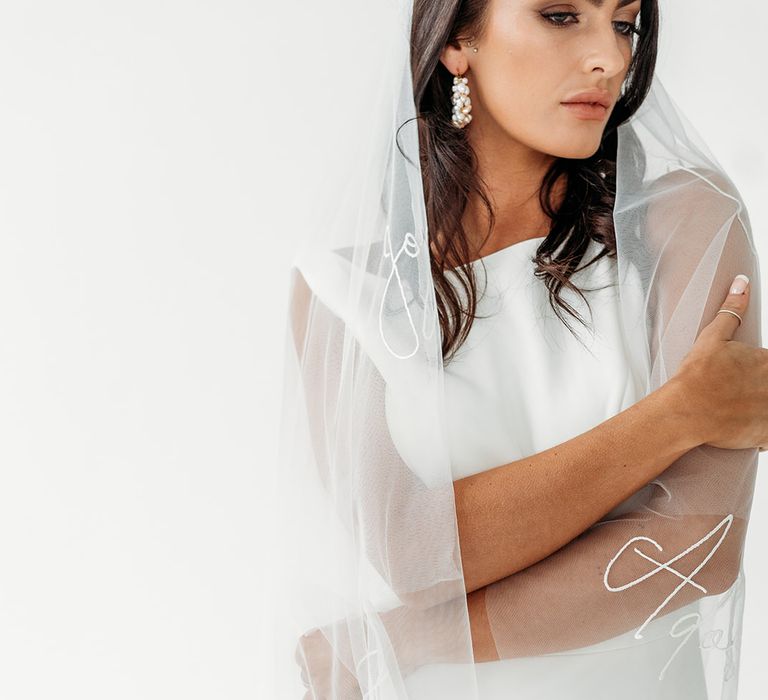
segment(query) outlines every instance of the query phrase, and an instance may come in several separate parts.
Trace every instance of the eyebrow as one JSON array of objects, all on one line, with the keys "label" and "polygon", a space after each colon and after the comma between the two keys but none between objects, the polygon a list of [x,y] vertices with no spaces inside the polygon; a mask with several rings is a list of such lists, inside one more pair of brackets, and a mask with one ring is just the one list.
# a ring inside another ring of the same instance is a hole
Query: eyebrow
[{"label": "eyebrow", "polygon": [[[601,8],[605,4],[605,0],[588,0],[594,7]],[[620,0],[618,4],[617,9],[619,9],[636,1],[637,0]]]}]

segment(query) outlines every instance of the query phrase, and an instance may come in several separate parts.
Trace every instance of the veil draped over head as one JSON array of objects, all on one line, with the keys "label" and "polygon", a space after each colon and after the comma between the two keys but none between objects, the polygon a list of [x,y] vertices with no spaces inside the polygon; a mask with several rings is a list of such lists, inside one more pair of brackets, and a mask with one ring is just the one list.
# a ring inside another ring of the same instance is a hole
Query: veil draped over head
[{"label": "veil draped over head", "polygon": [[[275,506],[280,518],[274,530],[273,652],[277,699],[424,698],[409,683],[423,667],[443,663],[446,686],[435,698],[479,698],[446,427],[441,338],[432,273],[409,52],[412,0],[355,0],[376,14],[369,50],[354,57],[369,77],[365,82],[347,86],[337,72],[333,89],[353,89],[365,111],[349,124],[335,160],[328,163],[324,200],[302,193],[301,216],[312,220],[289,272],[290,317],[286,326],[284,384]],[[744,590],[742,555],[756,472],[758,449],[725,450],[703,444],[682,456],[649,484],[565,546],[518,573],[486,586],[485,612],[500,659],[576,653],[586,647],[609,663],[615,648],[637,655],[647,670],[649,639],[669,638],[671,653],[650,663],[660,691],[683,650],[701,660],[709,698],[735,698]],[[736,273],[747,273],[753,285],[750,306],[733,339],[760,347],[760,278],[748,215],[738,191],[655,77],[642,107],[618,129],[615,223],[620,304],[633,364],[644,368],[644,395],[666,382],[719,308]],[[340,185],[328,201],[328,182]],[[311,110],[333,110],[332,102]]]}]

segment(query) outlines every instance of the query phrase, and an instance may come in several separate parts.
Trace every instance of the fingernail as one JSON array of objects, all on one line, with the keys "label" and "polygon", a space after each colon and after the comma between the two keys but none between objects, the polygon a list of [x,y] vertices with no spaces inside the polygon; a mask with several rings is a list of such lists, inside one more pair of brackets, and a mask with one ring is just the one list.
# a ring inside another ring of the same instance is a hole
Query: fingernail
[{"label": "fingernail", "polygon": [[749,282],[749,279],[746,275],[740,274],[735,278],[729,293],[732,294],[743,294]]}]

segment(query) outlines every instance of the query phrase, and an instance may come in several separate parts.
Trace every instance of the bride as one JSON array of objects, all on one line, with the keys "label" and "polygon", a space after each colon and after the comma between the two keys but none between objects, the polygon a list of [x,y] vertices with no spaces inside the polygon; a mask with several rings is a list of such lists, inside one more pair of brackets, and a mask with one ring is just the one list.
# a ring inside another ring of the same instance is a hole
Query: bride
[{"label": "bride", "polygon": [[364,128],[351,129],[346,145],[358,167],[344,179],[333,217],[313,231],[291,268],[280,481],[280,627],[274,634],[279,697],[451,699],[736,698],[744,590],[743,554],[759,448],[768,443],[768,353],[761,347],[759,271],[747,211],[736,188],[665,91],[655,72],[659,17],[656,0],[402,0],[383,4],[367,1],[377,14],[369,85],[359,86],[372,113]]}]

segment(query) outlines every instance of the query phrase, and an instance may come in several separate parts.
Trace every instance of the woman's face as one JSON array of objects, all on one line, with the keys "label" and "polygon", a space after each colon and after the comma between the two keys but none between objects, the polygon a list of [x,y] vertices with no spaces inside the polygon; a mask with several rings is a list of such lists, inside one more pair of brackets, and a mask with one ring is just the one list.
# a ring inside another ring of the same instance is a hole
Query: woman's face
[{"label": "woman's face", "polygon": [[[460,48],[446,46],[440,59],[452,74],[465,73],[470,91],[472,121],[467,127],[471,141],[479,137],[496,147],[504,147],[510,140],[551,156],[580,159],[589,157],[597,151],[605,126],[618,98],[631,60],[635,24],[640,11],[641,0],[573,0],[566,2],[551,0],[489,0],[488,19],[484,35],[473,41],[477,54],[462,39]],[[584,118],[580,111],[562,105],[580,92],[596,88],[607,90],[611,107],[599,112],[596,118]]]}]

